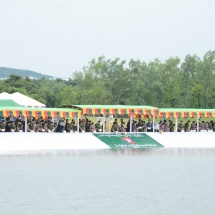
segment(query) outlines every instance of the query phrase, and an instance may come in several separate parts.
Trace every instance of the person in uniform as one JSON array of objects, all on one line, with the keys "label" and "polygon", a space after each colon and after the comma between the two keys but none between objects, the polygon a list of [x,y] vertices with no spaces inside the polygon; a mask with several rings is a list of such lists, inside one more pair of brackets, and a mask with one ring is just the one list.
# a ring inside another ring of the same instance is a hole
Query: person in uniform
[{"label": "person in uniform", "polygon": [[12,121],[10,126],[11,130],[11,132],[14,132],[16,130],[16,126],[14,122],[15,121]]},{"label": "person in uniform", "polygon": [[174,132],[175,126],[175,124],[171,121],[173,120],[169,120],[169,130],[170,132]]},{"label": "person in uniform", "polygon": [[130,132],[130,118],[127,123],[126,132]]},{"label": "person in uniform", "polygon": [[191,131],[190,130],[190,127],[189,126],[190,120],[189,120],[185,123],[184,127],[184,131],[187,132]]},{"label": "person in uniform", "polygon": [[139,132],[143,132],[143,123],[141,119],[140,118],[137,124],[137,131]]},{"label": "person in uniform", "polygon": [[1,132],[5,132],[6,125],[5,120],[2,120],[1,124],[0,125],[0,130]]},{"label": "person in uniform", "polygon": [[53,122],[49,120],[47,126],[48,132],[51,132],[49,133],[53,132],[54,129]]},{"label": "person in uniform", "polygon": [[79,128],[79,132],[85,132],[85,123],[83,119],[80,121]]},{"label": "person in uniform", "polygon": [[183,122],[184,121],[180,121],[179,125],[178,123],[178,128],[177,132],[182,132],[184,127]]},{"label": "person in uniform", "polygon": [[33,120],[31,120],[28,125],[30,132],[36,131],[35,130],[35,121]]},{"label": "person in uniform", "polygon": [[68,134],[70,131],[70,125],[68,121],[68,119],[66,119],[65,130]]},{"label": "person in uniform", "polygon": [[91,122],[87,120],[86,121],[85,127],[86,131],[86,132],[90,132],[90,130]]},{"label": "person in uniform", "polygon": [[111,131],[112,132],[117,132],[118,131],[118,127],[117,122],[115,122],[112,124]]},{"label": "person in uniform", "polygon": [[95,125],[96,132],[101,132],[102,131],[101,127],[102,128],[99,120]]}]

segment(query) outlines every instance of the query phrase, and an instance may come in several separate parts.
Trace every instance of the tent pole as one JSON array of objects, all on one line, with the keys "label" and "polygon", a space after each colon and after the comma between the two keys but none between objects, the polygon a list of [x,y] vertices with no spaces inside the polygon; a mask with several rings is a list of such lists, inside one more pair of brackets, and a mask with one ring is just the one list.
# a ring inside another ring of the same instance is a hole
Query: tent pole
[{"label": "tent pole", "polygon": [[77,118],[77,132],[79,132],[79,115]]},{"label": "tent pole", "polygon": [[130,116],[130,134],[132,131],[132,113]]},{"label": "tent pole", "polygon": [[25,132],[27,132],[27,116],[25,116]]},{"label": "tent pole", "polygon": [[199,132],[199,119],[197,115],[197,132]]},{"label": "tent pole", "polygon": [[105,113],[103,116],[103,133],[105,133]]},{"label": "tent pole", "polygon": [[176,116],[175,120],[176,126],[176,133],[178,129],[178,118]]},{"label": "tent pole", "polygon": [[153,114],[153,126],[152,124],[153,127],[152,128],[154,133],[155,120],[155,116]]}]

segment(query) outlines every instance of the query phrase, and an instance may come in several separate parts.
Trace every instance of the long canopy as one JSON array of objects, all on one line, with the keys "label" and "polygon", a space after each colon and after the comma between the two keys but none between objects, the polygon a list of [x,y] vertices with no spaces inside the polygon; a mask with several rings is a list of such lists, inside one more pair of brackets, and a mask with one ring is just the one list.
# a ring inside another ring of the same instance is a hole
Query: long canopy
[{"label": "long canopy", "polygon": [[49,117],[58,118],[56,117],[67,118],[71,118],[80,117],[82,112],[76,109],[58,108],[35,108],[17,107],[1,107],[0,105],[0,116],[8,117],[11,116],[17,117],[22,116],[29,117],[27,116],[37,117],[35,118],[41,117],[45,118]]},{"label": "long canopy", "polygon": [[58,107],[71,108],[75,108],[81,110],[82,110],[83,114],[89,115],[91,114],[95,115],[104,114],[104,115],[108,113],[113,115],[117,114],[118,115],[134,115],[132,114],[141,115],[150,115],[154,116],[158,115],[158,108],[150,106],[141,106],[123,105],[69,105],[65,104]]},{"label": "long canopy", "polygon": [[181,108],[162,108],[160,109],[159,110],[159,115],[157,115],[161,118],[186,118],[203,117],[209,118],[211,117],[215,117],[215,109],[197,109]]}]

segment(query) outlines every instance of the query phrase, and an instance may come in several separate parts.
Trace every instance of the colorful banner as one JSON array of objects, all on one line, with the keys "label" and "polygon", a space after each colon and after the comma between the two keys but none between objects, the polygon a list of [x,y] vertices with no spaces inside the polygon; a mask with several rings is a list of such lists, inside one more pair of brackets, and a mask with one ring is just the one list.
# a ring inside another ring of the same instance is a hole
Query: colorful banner
[{"label": "colorful banner", "polygon": [[128,148],[152,148],[163,147],[163,145],[162,145],[152,138],[145,133],[141,133],[123,134],[121,133],[117,134],[113,133],[110,133],[106,134],[92,134],[110,147],[115,149]]}]

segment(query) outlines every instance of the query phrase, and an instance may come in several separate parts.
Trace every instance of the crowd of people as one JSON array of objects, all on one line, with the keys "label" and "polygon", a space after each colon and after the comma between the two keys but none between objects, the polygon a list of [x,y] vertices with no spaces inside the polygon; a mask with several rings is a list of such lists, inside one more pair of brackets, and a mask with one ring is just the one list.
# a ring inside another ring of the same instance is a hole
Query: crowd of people
[{"label": "crowd of people", "polygon": [[[198,122],[194,121],[187,120],[184,124],[182,120],[178,123],[177,128],[177,132],[197,132],[197,130],[197,128],[200,133],[201,132],[215,131],[215,122],[212,120],[208,122],[202,121],[199,119],[198,125],[198,129],[197,127],[197,123]],[[161,132],[172,132],[176,131],[176,126],[173,122],[172,120],[164,120],[155,125],[155,131]]]},{"label": "crowd of people", "polygon": [[[23,132],[26,130],[28,132],[71,132],[103,132],[104,128],[106,132],[110,130],[106,126],[106,120],[104,124],[99,120],[95,123],[90,120],[86,117],[83,119],[79,119],[79,122],[77,124],[73,118],[69,123],[69,119],[62,119],[58,121],[53,120],[50,116],[48,119],[38,119],[31,117],[27,119],[27,128],[25,129],[25,123],[24,118],[20,117],[16,118],[2,118],[0,121],[0,132]],[[121,133],[130,132],[153,132],[153,131],[162,133],[163,132],[176,132],[176,126],[172,120],[160,120],[159,123],[152,123],[150,118],[147,122],[141,119],[132,121],[130,126],[130,119],[126,124],[123,119],[115,119],[111,126],[110,132],[123,132]],[[192,121],[188,120],[186,122],[180,121],[177,126],[177,132],[197,132],[197,125],[196,121]],[[212,120],[208,122],[202,121],[199,118],[199,131],[204,132],[211,131],[215,131],[215,122]]]}]

